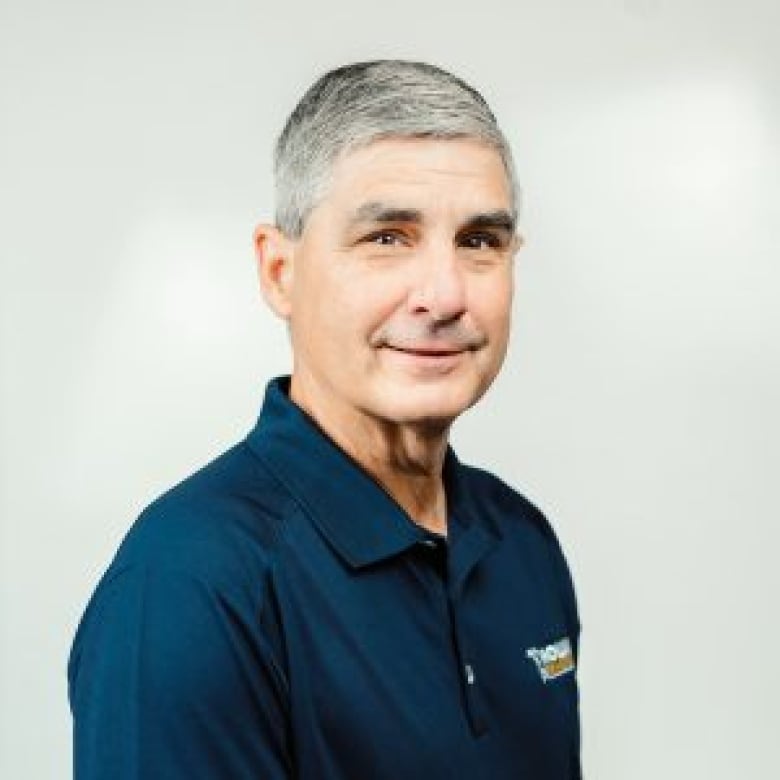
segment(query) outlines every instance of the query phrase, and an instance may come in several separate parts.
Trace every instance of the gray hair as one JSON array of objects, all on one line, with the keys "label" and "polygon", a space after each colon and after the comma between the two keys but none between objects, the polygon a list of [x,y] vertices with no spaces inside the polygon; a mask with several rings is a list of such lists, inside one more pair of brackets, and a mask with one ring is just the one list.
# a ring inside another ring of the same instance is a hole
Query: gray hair
[{"label": "gray hair", "polygon": [[486,101],[476,90],[454,75],[427,63],[397,60],[377,60],[346,65],[326,73],[311,86],[290,115],[276,144],[274,159],[276,198],[276,224],[288,237],[297,238],[302,234],[307,217],[325,193],[334,164],[345,154],[383,138],[402,137],[423,137],[439,139],[470,138],[485,142],[499,153],[507,173],[514,209],[518,192],[514,164],[508,143]]}]

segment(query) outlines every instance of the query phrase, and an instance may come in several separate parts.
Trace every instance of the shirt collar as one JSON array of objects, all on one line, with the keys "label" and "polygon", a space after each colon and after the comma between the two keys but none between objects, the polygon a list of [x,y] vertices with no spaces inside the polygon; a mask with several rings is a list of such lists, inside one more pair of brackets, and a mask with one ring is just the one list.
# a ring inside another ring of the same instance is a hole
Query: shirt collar
[{"label": "shirt collar", "polygon": [[[247,444],[273,474],[303,506],[338,553],[353,567],[365,566],[397,554],[427,538],[427,532],[413,521],[393,498],[355,461],[331,440],[310,416],[289,398],[290,376],[282,376],[269,381],[257,424],[246,438]],[[448,445],[443,470],[449,518],[470,527],[478,516],[472,503],[464,470]],[[490,523],[488,532],[498,537],[498,530]]]}]

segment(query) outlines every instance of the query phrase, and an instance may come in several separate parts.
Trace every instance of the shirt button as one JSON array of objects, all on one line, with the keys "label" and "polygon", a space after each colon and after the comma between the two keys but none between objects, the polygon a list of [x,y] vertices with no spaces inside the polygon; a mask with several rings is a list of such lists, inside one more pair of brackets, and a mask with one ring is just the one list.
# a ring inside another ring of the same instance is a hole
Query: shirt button
[{"label": "shirt button", "polygon": [[475,675],[473,667],[469,664],[465,664],[464,670],[465,670],[466,681],[468,685],[473,685],[475,682]]}]

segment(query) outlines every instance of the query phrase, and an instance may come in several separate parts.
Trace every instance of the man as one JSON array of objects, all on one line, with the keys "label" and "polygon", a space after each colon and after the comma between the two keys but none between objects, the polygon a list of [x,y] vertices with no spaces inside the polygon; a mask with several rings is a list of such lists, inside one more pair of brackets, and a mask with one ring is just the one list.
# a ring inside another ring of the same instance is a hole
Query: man
[{"label": "man", "polygon": [[500,369],[508,341],[516,234],[515,182],[510,149],[480,94],[447,72],[422,63],[381,61],[351,65],[326,74],[308,91],[287,122],[276,148],[277,220],[255,232],[261,290],[290,329],[293,374],[270,382],[257,426],[245,439],[143,511],[96,590],[75,639],[69,667],[76,777],[80,778],[382,780],[458,778],[568,780],[580,777],[576,664],[579,624],[567,567],[552,530],[538,509],[495,477],[460,463],[447,442],[452,422],[483,395]]}]

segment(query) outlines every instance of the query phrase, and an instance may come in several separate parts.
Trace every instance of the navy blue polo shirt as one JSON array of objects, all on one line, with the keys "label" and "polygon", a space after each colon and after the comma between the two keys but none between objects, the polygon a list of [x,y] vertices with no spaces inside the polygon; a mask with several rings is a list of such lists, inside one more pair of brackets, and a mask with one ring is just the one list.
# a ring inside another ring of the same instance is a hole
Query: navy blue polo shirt
[{"label": "navy blue polo shirt", "polygon": [[460,463],[449,448],[444,467],[448,528],[447,538],[423,530],[288,397],[289,377],[271,381],[257,425],[247,438],[152,503],[133,525],[92,597],[76,634],[69,662],[69,695],[74,718],[74,763],[76,780],[222,780],[432,780],[457,778],[495,780],[573,780],[580,777],[576,663],[579,625],[571,580],[555,535],[538,509],[494,476]]}]

